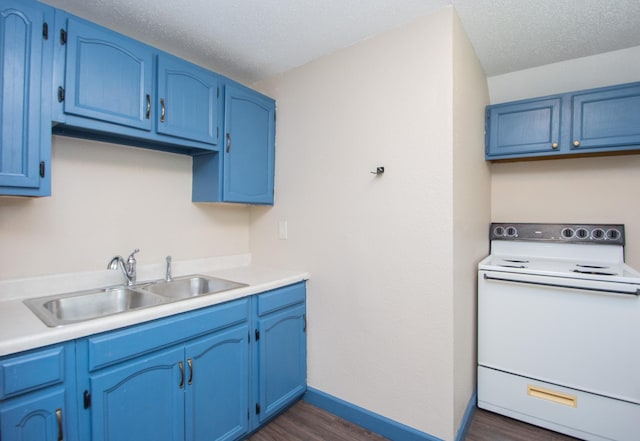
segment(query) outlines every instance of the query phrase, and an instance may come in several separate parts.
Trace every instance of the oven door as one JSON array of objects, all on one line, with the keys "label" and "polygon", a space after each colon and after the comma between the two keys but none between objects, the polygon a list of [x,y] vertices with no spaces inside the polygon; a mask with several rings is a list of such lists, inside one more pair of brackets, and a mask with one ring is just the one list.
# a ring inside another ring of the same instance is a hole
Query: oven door
[{"label": "oven door", "polygon": [[637,347],[640,336],[640,298],[637,285],[494,271],[479,271],[478,327],[478,363],[482,366],[559,385],[640,404],[640,352]]}]

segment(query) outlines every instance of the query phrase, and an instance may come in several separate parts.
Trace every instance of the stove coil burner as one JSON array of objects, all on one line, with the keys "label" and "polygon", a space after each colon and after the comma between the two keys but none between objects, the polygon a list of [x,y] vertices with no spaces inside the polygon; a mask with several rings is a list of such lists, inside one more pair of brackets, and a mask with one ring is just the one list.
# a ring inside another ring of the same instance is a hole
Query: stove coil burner
[{"label": "stove coil burner", "polygon": [[511,259],[502,259],[506,262],[517,263],[529,263],[529,260],[525,260]]},{"label": "stove coil burner", "polygon": [[574,269],[573,272],[583,274],[593,275],[612,276],[616,275],[615,273],[600,271],[590,270]]},{"label": "stove coil burner", "polygon": [[585,264],[576,264],[576,266],[581,268],[598,269],[606,269],[610,267],[604,266],[595,265]]},{"label": "stove coil burner", "polygon": [[527,267],[523,265],[516,265],[502,264],[497,265],[501,267],[514,268],[518,268],[523,269]]}]

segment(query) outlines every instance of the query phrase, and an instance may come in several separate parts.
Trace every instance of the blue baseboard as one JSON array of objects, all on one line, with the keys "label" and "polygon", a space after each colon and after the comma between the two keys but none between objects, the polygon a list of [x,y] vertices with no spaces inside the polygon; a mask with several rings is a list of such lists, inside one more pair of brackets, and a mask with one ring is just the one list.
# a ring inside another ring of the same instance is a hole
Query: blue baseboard
[{"label": "blue baseboard", "polygon": [[[428,433],[422,432],[378,414],[313,388],[309,387],[303,398],[307,402],[325,410],[344,419],[385,437],[393,441],[444,441]],[[477,396],[475,391],[468,405],[455,441],[463,441],[468,431],[474,412],[475,414]]]},{"label": "blue baseboard", "polygon": [[462,420],[456,437],[456,441],[463,441],[465,440],[471,424],[474,415],[477,408],[477,390],[475,390],[468,404],[464,415]]},{"label": "blue baseboard", "polygon": [[308,387],[307,391],[303,398],[307,402],[325,410],[344,419],[385,437],[393,441],[442,441],[441,439],[417,430],[365,409],[313,388]]}]

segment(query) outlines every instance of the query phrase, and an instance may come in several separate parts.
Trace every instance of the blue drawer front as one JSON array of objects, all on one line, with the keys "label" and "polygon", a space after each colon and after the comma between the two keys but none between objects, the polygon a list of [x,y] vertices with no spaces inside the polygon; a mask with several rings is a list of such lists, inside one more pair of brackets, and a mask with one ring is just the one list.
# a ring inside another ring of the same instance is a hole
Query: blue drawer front
[{"label": "blue drawer front", "polygon": [[241,299],[235,301],[163,319],[156,320],[150,323],[134,326],[118,331],[110,332],[87,339],[89,362],[89,370],[94,371],[118,362],[186,340],[240,323],[248,321],[249,306],[249,299]]},{"label": "blue drawer front", "polygon": [[5,398],[59,383],[64,382],[64,374],[65,350],[64,346],[57,346],[47,349],[42,349],[25,353],[15,356],[5,358],[0,361],[0,400]]},{"label": "blue drawer front", "polygon": [[296,284],[273,290],[258,296],[258,315],[260,316],[297,304],[305,302],[306,292],[305,282],[301,282]]}]

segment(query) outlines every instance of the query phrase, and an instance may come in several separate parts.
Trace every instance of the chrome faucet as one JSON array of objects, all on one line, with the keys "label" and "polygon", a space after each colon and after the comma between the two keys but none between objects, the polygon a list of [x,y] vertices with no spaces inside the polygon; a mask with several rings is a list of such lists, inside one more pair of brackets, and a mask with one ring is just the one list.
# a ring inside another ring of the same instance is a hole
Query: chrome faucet
[{"label": "chrome faucet", "polygon": [[166,282],[170,282],[172,280],[171,267],[172,260],[171,256],[166,256],[166,271],[165,280]]},{"label": "chrome faucet", "polygon": [[127,286],[132,286],[136,284],[136,261],[134,255],[140,251],[139,249],[135,249],[128,257],[126,261],[119,255],[113,257],[106,268],[116,270],[119,266],[122,271],[125,277],[127,282]]}]

